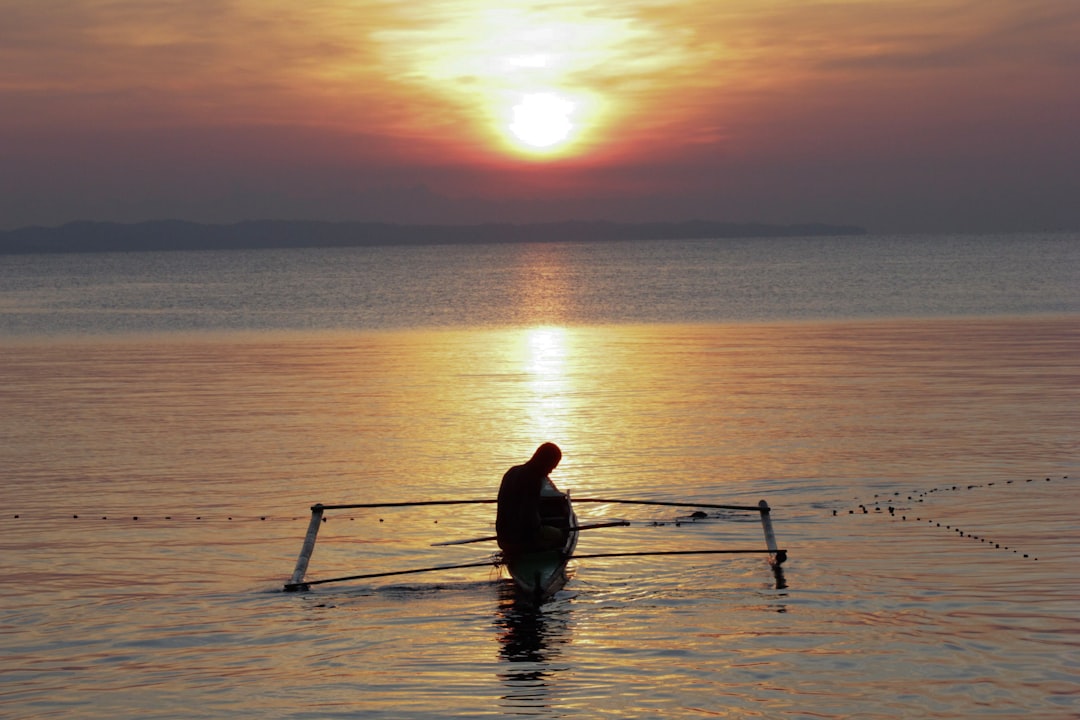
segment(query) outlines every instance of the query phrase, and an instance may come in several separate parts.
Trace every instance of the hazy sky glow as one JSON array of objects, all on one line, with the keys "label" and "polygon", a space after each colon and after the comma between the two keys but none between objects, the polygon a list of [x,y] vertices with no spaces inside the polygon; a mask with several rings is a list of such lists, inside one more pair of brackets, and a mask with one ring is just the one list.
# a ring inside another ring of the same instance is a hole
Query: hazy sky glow
[{"label": "hazy sky glow", "polygon": [[0,0],[0,229],[84,219],[131,221],[166,218],[229,222],[249,218],[463,222],[584,219],[653,220],[696,218],[738,221],[858,223],[875,230],[999,230],[1080,228],[1080,7],[1078,0],[679,0],[649,1],[320,0]]}]

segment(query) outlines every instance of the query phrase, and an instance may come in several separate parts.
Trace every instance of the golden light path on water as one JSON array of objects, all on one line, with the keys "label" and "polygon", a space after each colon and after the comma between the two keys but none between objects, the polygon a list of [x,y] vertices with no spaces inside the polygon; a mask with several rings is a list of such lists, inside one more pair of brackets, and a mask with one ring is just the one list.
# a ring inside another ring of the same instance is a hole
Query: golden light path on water
[{"label": "golden light path on water", "polygon": [[528,355],[526,369],[531,375],[529,386],[534,398],[529,404],[528,423],[538,438],[570,438],[574,432],[568,421],[573,413],[570,403],[575,395],[566,368],[568,339],[564,328],[551,327],[534,329],[526,332],[525,341]]}]

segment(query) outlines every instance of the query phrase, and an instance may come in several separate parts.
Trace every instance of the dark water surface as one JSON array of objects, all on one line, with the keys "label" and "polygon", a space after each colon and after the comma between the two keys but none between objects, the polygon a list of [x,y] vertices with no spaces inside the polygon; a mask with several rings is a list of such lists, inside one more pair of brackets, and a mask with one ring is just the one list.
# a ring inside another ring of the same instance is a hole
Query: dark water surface
[{"label": "dark water surface", "polygon": [[591,326],[632,323],[768,322],[776,320],[1055,314],[1080,312],[1080,235],[1050,235],[803,238],[478,245],[291,250],[0,256],[0,335],[77,334],[197,331],[528,327],[543,324]]}]

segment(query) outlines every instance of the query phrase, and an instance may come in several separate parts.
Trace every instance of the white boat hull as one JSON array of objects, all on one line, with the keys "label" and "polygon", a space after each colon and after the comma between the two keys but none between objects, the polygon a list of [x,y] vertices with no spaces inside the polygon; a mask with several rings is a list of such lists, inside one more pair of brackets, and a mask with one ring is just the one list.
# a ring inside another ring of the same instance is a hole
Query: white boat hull
[{"label": "white boat hull", "polygon": [[506,566],[518,592],[522,595],[535,601],[543,601],[560,590],[568,579],[567,565],[575,550],[578,537],[577,520],[568,495],[561,492],[548,479],[541,491],[541,515],[545,525],[557,527],[565,531],[565,542],[561,547],[523,553],[507,560]]}]

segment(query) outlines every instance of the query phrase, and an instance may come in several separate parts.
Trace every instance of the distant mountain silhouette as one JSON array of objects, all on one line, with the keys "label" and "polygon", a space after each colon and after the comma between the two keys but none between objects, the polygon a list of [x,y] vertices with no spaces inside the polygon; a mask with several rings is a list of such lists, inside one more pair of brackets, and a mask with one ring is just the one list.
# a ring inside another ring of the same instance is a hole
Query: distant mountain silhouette
[{"label": "distant mountain silhouette", "polygon": [[693,239],[824,236],[867,234],[861,227],[818,224],[775,225],[752,223],[745,224],[704,221],[629,223],[601,221],[577,221],[519,224],[433,225],[408,225],[361,222],[277,221],[247,221],[229,225],[168,220],[126,224],[103,222],[74,222],[58,227],[28,227],[0,233],[0,254],[241,249],[415,245],[581,241],[609,241],[651,239]]}]

